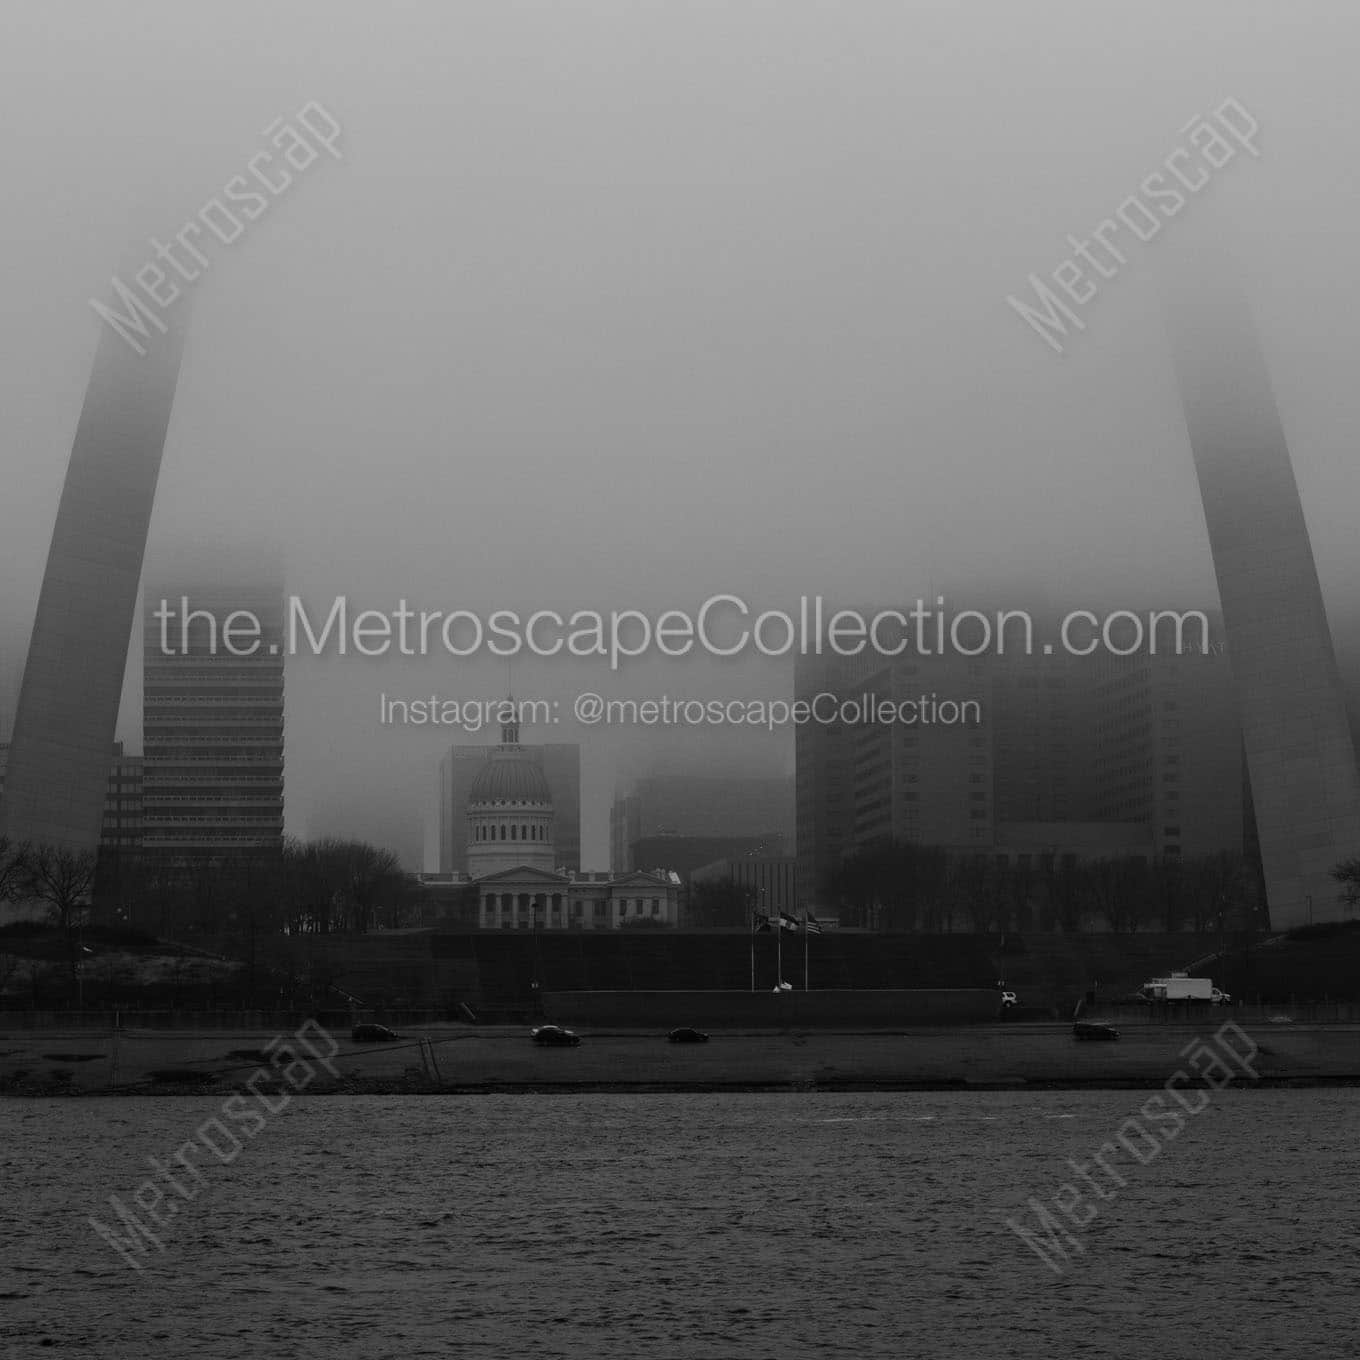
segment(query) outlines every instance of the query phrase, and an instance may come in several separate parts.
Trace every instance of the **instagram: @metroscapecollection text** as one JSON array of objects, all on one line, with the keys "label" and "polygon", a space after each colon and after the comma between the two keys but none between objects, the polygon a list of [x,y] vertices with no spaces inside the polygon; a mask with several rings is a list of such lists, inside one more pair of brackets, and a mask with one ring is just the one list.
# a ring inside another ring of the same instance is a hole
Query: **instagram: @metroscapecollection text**
[{"label": "instagram: @metroscapecollection text", "polygon": [[[848,697],[824,691],[811,698],[684,699],[666,695],[650,698],[607,698],[590,690],[575,695],[568,715],[581,725],[664,727],[741,726],[773,730],[789,726],[888,725],[955,727],[977,727],[983,721],[979,700],[943,698],[933,691],[913,698],[891,700],[869,693]],[[419,698],[399,698],[383,693],[379,697],[379,721],[382,726],[417,727],[454,727],[472,734],[496,725],[553,726],[565,720],[564,704],[559,700],[459,699],[433,694]]]}]

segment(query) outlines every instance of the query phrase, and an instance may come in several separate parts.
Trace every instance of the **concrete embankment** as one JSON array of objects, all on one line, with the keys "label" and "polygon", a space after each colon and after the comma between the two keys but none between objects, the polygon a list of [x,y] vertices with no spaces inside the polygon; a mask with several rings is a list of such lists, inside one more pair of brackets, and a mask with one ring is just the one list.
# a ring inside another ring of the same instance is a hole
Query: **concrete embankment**
[{"label": "concrete embankment", "polygon": [[543,1012],[550,1021],[571,1027],[670,1029],[680,1024],[712,1029],[786,1029],[790,1028],[868,1030],[924,1025],[947,1025],[994,1021],[999,1015],[999,995],[995,989],[847,989],[768,991],[696,990],[544,991],[541,1000]]},{"label": "concrete embankment", "polygon": [[[338,1037],[333,1064],[339,1080],[318,1067],[305,1092],[393,1093],[438,1091],[829,1090],[1159,1086],[1187,1065],[1186,1048],[1211,1037],[1224,1021],[1217,1015],[1200,1026],[1137,1026],[1112,1043],[1077,1042],[1067,1024],[993,1025],[886,1032],[807,1031],[715,1032],[707,1045],[671,1045],[660,1031],[584,1031],[579,1048],[538,1048],[523,1028],[430,1028],[391,1044],[357,1045]],[[118,1036],[24,1030],[0,1034],[0,1090],[10,1094],[177,1094],[222,1091],[241,1085],[261,1069],[258,1055],[274,1034],[124,1032]],[[1244,1027],[1233,1042],[1265,1084],[1360,1084],[1360,1025]]]}]

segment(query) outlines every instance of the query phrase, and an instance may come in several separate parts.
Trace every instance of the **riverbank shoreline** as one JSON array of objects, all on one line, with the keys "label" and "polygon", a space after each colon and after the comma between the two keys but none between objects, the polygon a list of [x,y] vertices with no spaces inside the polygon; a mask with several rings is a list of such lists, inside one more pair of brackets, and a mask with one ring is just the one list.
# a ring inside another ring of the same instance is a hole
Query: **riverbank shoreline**
[{"label": "riverbank shoreline", "polygon": [[[1234,1071],[1235,1084],[1275,1089],[1360,1086],[1360,1025],[1282,1025],[1249,1029],[1216,1017],[1206,1025],[1142,1025],[1123,1028],[1118,1042],[1078,1042],[1069,1024],[1039,1023],[853,1033],[809,1030],[714,1032],[709,1043],[673,1046],[657,1031],[583,1031],[580,1047],[539,1048],[523,1027],[430,1027],[385,1044],[356,1044],[337,1036],[310,1050],[294,1036],[266,1032],[0,1031],[0,1095],[16,1098],[52,1097],[230,1095],[253,1083],[299,1095],[558,1094],[1060,1090],[1154,1090],[1182,1071],[1195,1083],[1197,1067],[1187,1056],[1218,1033],[1230,1033],[1234,1051],[1246,1055],[1247,1069]],[[264,1055],[288,1047],[304,1064],[286,1086]]]},{"label": "riverbank shoreline", "polygon": [[[524,1085],[493,1083],[470,1086],[410,1086],[392,1083],[366,1083],[359,1086],[338,1085],[288,1093],[322,1100],[360,1097],[630,1095],[733,1094],[925,1094],[938,1093],[1155,1091],[1164,1089],[1165,1082],[1109,1079],[1086,1082],[1053,1080],[1013,1083],[958,1082],[904,1082],[796,1084],[693,1084],[631,1083],[593,1084],[568,1083]],[[211,1085],[185,1088],[119,1088],[96,1090],[15,1089],[0,1093],[0,1098],[16,1100],[96,1100],[102,1098],[223,1098],[245,1093],[244,1088]],[[1241,1079],[1230,1089],[1291,1090],[1343,1089],[1360,1087],[1360,1072],[1349,1076]],[[1205,1089],[1205,1082],[1186,1082],[1182,1089]]]}]

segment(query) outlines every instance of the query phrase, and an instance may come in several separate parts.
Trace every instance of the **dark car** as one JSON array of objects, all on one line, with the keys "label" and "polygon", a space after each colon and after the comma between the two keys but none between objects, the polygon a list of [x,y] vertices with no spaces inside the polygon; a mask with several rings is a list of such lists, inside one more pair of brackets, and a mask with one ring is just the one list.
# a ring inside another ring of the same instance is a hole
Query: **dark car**
[{"label": "dark car", "polygon": [[576,1046],[580,1044],[580,1036],[568,1029],[552,1024],[547,1024],[534,1028],[531,1032],[531,1036],[535,1044],[542,1046]]},{"label": "dark car", "polygon": [[366,1043],[387,1042],[399,1040],[401,1036],[386,1026],[374,1023],[365,1023],[353,1027],[350,1040],[354,1043]]},{"label": "dark car", "polygon": [[1103,1022],[1079,1021],[1073,1024],[1073,1034],[1075,1039],[1082,1040],[1109,1041],[1119,1039],[1119,1032],[1113,1026]]},{"label": "dark car", "polygon": [[668,1042],[676,1044],[692,1044],[705,1043],[709,1041],[709,1035],[692,1027],[680,1027],[668,1032]]}]

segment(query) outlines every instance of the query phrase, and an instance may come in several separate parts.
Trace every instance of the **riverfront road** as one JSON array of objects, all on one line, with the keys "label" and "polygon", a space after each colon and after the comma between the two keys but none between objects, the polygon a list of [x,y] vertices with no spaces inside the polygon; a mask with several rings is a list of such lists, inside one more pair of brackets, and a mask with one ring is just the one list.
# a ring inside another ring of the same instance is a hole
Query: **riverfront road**
[{"label": "riverfront road", "polygon": [[[392,1044],[353,1044],[342,1034],[334,1061],[346,1089],[424,1090],[438,1084],[463,1090],[671,1088],[675,1089],[891,1087],[917,1085],[1160,1085],[1187,1062],[1182,1050],[1199,1038],[1208,1038],[1231,1017],[1215,1011],[1198,1024],[1121,1024],[1118,1043],[1080,1043],[1066,1023],[1014,1023],[896,1032],[717,1031],[707,1045],[669,1046],[661,1032],[580,1030],[584,1042],[576,1049],[539,1049],[530,1042],[527,1026],[436,1026],[410,1030]],[[0,1032],[0,1082],[9,1094],[119,1089],[127,1093],[181,1091],[194,1074],[221,1085],[245,1082],[259,1062],[233,1055],[265,1048],[274,1032],[179,1032],[124,1030],[117,1037],[97,1031],[30,1031],[12,1028]],[[1360,1080],[1360,1024],[1243,1024],[1239,1050],[1255,1045],[1254,1068],[1266,1082]],[[309,1091],[334,1089],[335,1083],[320,1071]]]}]

